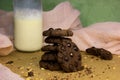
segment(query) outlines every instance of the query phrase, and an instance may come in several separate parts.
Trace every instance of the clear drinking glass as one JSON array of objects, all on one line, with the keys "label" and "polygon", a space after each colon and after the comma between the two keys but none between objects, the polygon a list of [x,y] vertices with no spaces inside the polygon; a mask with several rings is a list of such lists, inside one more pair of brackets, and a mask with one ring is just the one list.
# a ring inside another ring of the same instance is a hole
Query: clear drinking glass
[{"label": "clear drinking glass", "polygon": [[14,0],[14,43],[15,47],[17,50],[29,52],[34,51],[40,50],[40,49],[42,46],[43,37],[42,36],[42,26],[43,28],[42,23],[42,3],[41,1],[43,0]]}]

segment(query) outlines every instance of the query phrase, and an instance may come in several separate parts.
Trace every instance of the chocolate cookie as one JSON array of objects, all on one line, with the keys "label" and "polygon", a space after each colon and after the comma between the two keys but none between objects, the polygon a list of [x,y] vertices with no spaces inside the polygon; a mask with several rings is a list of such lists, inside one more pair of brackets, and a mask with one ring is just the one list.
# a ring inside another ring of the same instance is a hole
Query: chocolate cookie
[{"label": "chocolate cookie", "polygon": [[59,37],[47,37],[45,40],[46,43],[55,43],[60,44],[64,41],[73,41],[69,38],[61,37],[57,36]]},{"label": "chocolate cookie", "polygon": [[43,68],[48,69],[52,71],[61,70],[61,68],[58,62],[54,61],[45,61],[41,60],[39,63],[40,67]]},{"label": "chocolate cookie", "polygon": [[99,54],[100,52],[100,58],[106,60],[112,60],[113,57],[111,52],[106,50],[102,48],[100,48],[101,49],[98,49]]},{"label": "chocolate cookie", "polygon": [[99,53],[97,48],[93,47],[86,49],[86,51],[89,55],[100,56],[102,54]]},{"label": "chocolate cookie", "polygon": [[42,55],[41,60],[48,61],[56,61],[57,59],[57,53],[59,52],[55,51],[49,51],[51,52],[46,52]]},{"label": "chocolate cookie", "polygon": [[55,29],[51,28],[49,28],[49,29],[43,32],[43,36],[72,36],[73,34],[74,33],[70,30],[63,30],[60,28]]},{"label": "chocolate cookie", "polygon": [[92,47],[87,49],[86,48],[86,52],[90,55],[92,55],[100,57],[102,59],[107,60],[111,60],[113,58],[112,53],[102,48],[98,48]]},{"label": "chocolate cookie", "polygon": [[55,45],[47,45],[42,47],[41,50],[44,51],[57,51],[57,44],[53,44]]},{"label": "chocolate cookie", "polygon": [[80,50],[78,48],[73,42],[69,41],[63,41],[58,47],[58,51],[59,51],[57,55],[58,56],[57,60],[58,58],[58,62],[62,68],[65,72],[74,72],[80,70],[84,69],[83,68],[83,66],[81,66],[81,57]]}]

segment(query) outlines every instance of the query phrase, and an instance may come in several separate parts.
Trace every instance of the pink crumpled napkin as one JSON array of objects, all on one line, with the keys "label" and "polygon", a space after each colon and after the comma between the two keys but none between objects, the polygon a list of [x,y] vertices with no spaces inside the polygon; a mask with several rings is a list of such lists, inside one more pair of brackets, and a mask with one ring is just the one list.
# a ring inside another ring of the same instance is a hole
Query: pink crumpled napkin
[{"label": "pink crumpled napkin", "polygon": [[101,23],[97,23],[89,26],[88,27],[76,30],[73,30],[74,34],[72,38],[73,41],[77,44],[80,49],[81,50],[85,51],[85,49],[86,49],[93,46],[100,48],[103,48],[110,51],[111,52],[113,53],[111,54],[120,54],[120,34],[119,36],[120,32],[120,23],[118,22],[105,22]]},{"label": "pink crumpled napkin", "polygon": [[25,80],[18,75],[14,73],[9,69],[1,64],[0,65],[0,80]]},{"label": "pink crumpled napkin", "polygon": [[82,28],[82,26],[79,20],[79,15],[80,15],[79,11],[73,8],[72,7],[70,3],[68,2],[64,2],[62,3],[57,6],[52,10],[48,12],[44,12],[44,30],[45,30],[51,27],[54,28],[70,29],[72,30],[74,34],[72,38],[73,42],[75,42],[79,48],[80,50],[85,51],[85,49],[90,48],[88,47],[92,47],[95,46],[93,47],[103,48],[110,51],[111,52],[113,53],[111,54],[120,54],[120,35],[119,37],[120,29],[120,23],[118,22],[106,22],[98,23],[85,27],[87,28]]},{"label": "pink crumpled napkin", "polygon": [[50,27],[57,28],[67,29],[77,27],[77,26],[82,27],[81,23],[79,19],[80,12],[76,9],[74,9],[70,3],[66,1],[66,2],[61,3],[54,8],[53,10],[46,12],[43,13],[43,22],[44,26],[43,30],[46,30],[50,28]]},{"label": "pink crumpled napkin", "polygon": [[13,44],[10,40],[10,36],[12,35],[13,27],[13,23],[12,16],[13,18],[12,13],[13,12],[8,12],[8,13],[2,10],[0,10],[0,56],[5,56],[12,52],[13,50]]}]

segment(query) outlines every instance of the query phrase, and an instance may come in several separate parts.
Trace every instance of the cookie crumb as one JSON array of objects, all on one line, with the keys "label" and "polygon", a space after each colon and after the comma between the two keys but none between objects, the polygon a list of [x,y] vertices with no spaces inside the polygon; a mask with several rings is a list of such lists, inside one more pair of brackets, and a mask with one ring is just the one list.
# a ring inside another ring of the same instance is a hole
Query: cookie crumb
[{"label": "cookie crumb", "polygon": [[93,55],[91,58],[92,59],[94,59]]},{"label": "cookie crumb", "polygon": [[106,73],[104,71],[101,73]]},{"label": "cookie crumb", "polygon": [[86,69],[88,65],[86,64],[84,66]]},{"label": "cookie crumb", "polygon": [[85,59],[87,59],[86,55],[84,58]]},{"label": "cookie crumb", "polygon": [[22,74],[26,72],[22,71],[21,71]]},{"label": "cookie crumb", "polygon": [[41,68],[41,70],[46,70],[43,68]]},{"label": "cookie crumb", "polygon": [[28,76],[30,77],[34,76],[34,74],[31,70],[29,73],[28,71]]},{"label": "cookie crumb", "polygon": [[90,78],[93,78],[95,76],[91,75]]},{"label": "cookie crumb", "polygon": [[91,68],[85,68],[85,72],[87,76],[88,75],[92,73],[92,72]]},{"label": "cookie crumb", "polygon": [[27,67],[28,72],[29,71],[30,71],[34,70],[30,67]]},{"label": "cookie crumb", "polygon": [[81,73],[78,73],[78,77],[80,78],[81,77]]},{"label": "cookie crumb", "polygon": [[39,78],[35,78],[35,80],[39,80]]},{"label": "cookie crumb", "polygon": [[25,67],[22,66],[18,67],[18,69],[23,70],[24,68]]},{"label": "cookie crumb", "polygon": [[96,74],[92,74],[93,78],[95,75]]},{"label": "cookie crumb", "polygon": [[15,62],[13,61],[10,61],[6,62],[6,64],[11,64]]},{"label": "cookie crumb", "polygon": [[28,77],[24,80],[32,80],[30,79],[32,78]]},{"label": "cookie crumb", "polygon": [[117,69],[115,68],[117,67],[113,67],[113,70]]},{"label": "cookie crumb", "polygon": [[33,65],[33,63],[29,63],[29,65]]},{"label": "cookie crumb", "polygon": [[47,74],[50,76],[50,73]]}]

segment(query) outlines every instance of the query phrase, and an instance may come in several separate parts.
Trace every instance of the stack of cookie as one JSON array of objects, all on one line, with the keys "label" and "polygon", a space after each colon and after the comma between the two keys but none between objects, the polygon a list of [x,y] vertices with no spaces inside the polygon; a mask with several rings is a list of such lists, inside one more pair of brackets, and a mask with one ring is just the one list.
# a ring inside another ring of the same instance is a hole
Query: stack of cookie
[{"label": "stack of cookie", "polygon": [[63,30],[59,28],[57,29],[55,29],[51,28],[43,32],[43,36],[46,36],[45,41],[48,44],[44,46],[43,46],[41,50],[45,52],[42,56],[40,62],[39,61],[40,67],[54,71],[52,70],[62,70],[66,72],[73,72],[78,71],[83,69],[83,66],[81,64],[81,56],[79,48],[78,48],[74,42],[71,42],[73,41],[69,38],[67,38],[73,35],[73,32],[69,30]]}]

